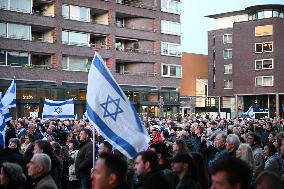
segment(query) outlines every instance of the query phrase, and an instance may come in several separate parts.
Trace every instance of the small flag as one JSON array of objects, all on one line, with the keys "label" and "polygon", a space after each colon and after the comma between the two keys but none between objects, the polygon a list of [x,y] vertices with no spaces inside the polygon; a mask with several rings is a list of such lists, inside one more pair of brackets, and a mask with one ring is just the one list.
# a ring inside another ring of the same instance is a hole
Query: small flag
[{"label": "small flag", "polygon": [[88,76],[87,99],[86,105],[88,118],[90,121],[105,139],[112,144],[115,149],[117,149],[129,158],[133,158],[149,143],[149,137],[140,120],[134,108],[124,93],[116,82],[97,51],[94,56]]},{"label": "small flag", "polygon": [[2,148],[5,148],[5,138],[6,124],[4,120],[4,115],[3,117],[2,113],[0,113],[0,146],[1,144]]},{"label": "small flag", "polygon": [[83,120],[84,120],[88,119],[87,115],[87,111],[85,111],[83,115]]},{"label": "small flag", "polygon": [[255,117],[255,115],[252,105],[245,114],[251,119],[254,119]]},{"label": "small flag", "polygon": [[64,101],[55,101],[47,99],[45,99],[42,116],[43,119],[49,119],[53,118],[60,119],[74,119],[74,104],[73,99],[68,100]]},{"label": "small flag", "polygon": [[13,107],[16,107],[16,83],[14,79],[11,83],[10,87],[8,89],[3,97],[0,102],[0,109],[5,109]]}]

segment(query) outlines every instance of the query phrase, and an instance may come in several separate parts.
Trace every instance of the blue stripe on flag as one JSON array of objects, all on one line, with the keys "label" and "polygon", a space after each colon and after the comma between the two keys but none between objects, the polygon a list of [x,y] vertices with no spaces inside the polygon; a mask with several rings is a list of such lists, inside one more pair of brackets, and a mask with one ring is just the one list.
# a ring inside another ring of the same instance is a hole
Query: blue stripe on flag
[{"label": "blue stripe on flag", "polygon": [[49,102],[45,101],[44,104],[50,106],[60,106],[68,104],[73,104],[73,100],[69,100],[71,101],[65,101],[60,103],[56,102]]},{"label": "blue stripe on flag", "polygon": [[44,115],[41,117],[46,118],[67,118],[65,119],[70,118],[74,118],[74,115]]},{"label": "blue stripe on flag", "polygon": [[96,53],[96,56],[94,58],[92,63],[104,77],[110,84],[114,89],[123,99],[125,102],[125,98],[121,91],[119,87],[109,74],[105,67],[103,63],[100,59],[98,53]]},{"label": "blue stripe on flag", "polygon": [[90,106],[89,106],[88,102],[86,102],[86,106],[89,118],[90,119],[100,128],[101,132],[103,132],[110,140],[114,142],[126,151],[127,151],[130,156],[135,157],[137,153],[134,147],[125,140],[119,136],[109,128],[101,118],[97,115],[95,111],[94,112]]}]

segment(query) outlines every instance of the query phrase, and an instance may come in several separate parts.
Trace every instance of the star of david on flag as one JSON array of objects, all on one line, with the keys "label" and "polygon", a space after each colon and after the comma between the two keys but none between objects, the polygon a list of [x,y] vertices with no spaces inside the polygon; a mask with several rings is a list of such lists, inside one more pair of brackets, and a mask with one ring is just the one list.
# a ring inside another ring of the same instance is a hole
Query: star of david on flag
[{"label": "star of david on flag", "polygon": [[94,56],[88,76],[87,99],[86,106],[88,118],[103,137],[113,145],[113,147],[117,149],[129,158],[134,158],[137,154],[139,152],[147,146],[150,139],[137,114],[134,108],[111,74],[100,55],[96,52]]},{"label": "star of david on flag", "polygon": [[64,101],[54,101],[49,99],[45,99],[44,104],[42,116],[43,119],[49,119],[53,118],[60,119],[74,119],[74,104],[73,99],[71,99]]},{"label": "star of david on flag", "polygon": [[114,99],[116,100],[112,99],[108,94],[107,101],[101,104],[100,104],[102,108],[103,108],[105,112],[104,113],[104,118],[110,116],[115,122],[118,114],[123,112],[123,111],[119,106],[120,99]]}]

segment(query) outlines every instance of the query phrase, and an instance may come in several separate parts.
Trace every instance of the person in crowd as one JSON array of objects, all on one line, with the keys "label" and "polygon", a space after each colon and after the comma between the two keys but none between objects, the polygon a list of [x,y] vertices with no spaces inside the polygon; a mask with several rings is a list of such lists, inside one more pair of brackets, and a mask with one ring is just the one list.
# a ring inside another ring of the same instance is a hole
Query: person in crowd
[{"label": "person in crowd", "polygon": [[28,175],[32,177],[34,181],[34,188],[37,189],[58,189],[58,188],[55,182],[51,176],[50,174],[51,168],[51,161],[50,157],[46,154],[42,153],[35,153],[30,161],[27,165],[28,171]]},{"label": "person in crowd", "polygon": [[7,189],[25,189],[24,184],[26,180],[26,176],[24,175],[22,167],[16,163],[4,162],[2,165],[0,177],[0,188]]},{"label": "person in crowd", "polygon": [[16,125],[17,137],[21,140],[23,136],[27,133],[27,131],[24,125],[25,125],[23,121],[18,121]]},{"label": "person in crowd", "polygon": [[152,151],[143,151],[145,152],[141,152],[136,156],[134,170],[138,177],[138,182],[134,188],[137,189],[158,189],[156,188],[170,189],[170,185],[168,181],[166,179],[162,171],[158,170],[158,157],[156,153]]},{"label": "person in crowd", "polygon": [[92,174],[92,178],[94,179],[94,188],[97,189],[128,189],[129,187],[126,183],[126,179],[128,167],[127,162],[124,158],[119,155],[105,152],[100,153],[100,154],[95,166],[94,170]]},{"label": "person in crowd", "polygon": [[249,144],[243,143],[241,145],[240,143],[238,150],[236,152],[236,157],[241,159],[247,163],[253,170],[254,168],[254,163],[252,150]]},{"label": "person in crowd", "polygon": [[98,149],[99,154],[106,152],[107,153],[111,153],[112,151],[112,146],[108,141],[104,140],[99,146],[99,151]]},{"label": "person in crowd", "polygon": [[42,153],[46,154],[50,157],[51,161],[51,173],[50,173],[52,177],[57,185],[57,186],[59,189],[61,176],[60,174],[62,171],[62,167],[58,159],[55,155],[53,151],[53,149],[51,145],[48,141],[44,140],[36,140],[35,142],[34,149],[33,153],[35,154],[38,153]]},{"label": "person in crowd", "polygon": [[32,123],[30,123],[28,124],[28,128],[27,132],[28,134],[32,134],[34,138],[34,140],[39,140],[43,138],[43,137],[36,129],[36,125]]},{"label": "person in crowd", "polygon": [[196,165],[192,157],[187,153],[179,153],[172,158],[172,162],[171,164],[173,172],[178,176],[179,181],[175,189],[201,189],[201,186],[198,180],[197,166]]},{"label": "person in crowd", "polygon": [[261,136],[254,132],[250,132],[247,137],[247,143],[251,146],[253,155],[254,164],[253,177],[253,182],[262,170],[263,172],[264,166],[264,160],[263,151],[261,147]]},{"label": "person in crowd", "polygon": [[5,137],[5,148],[8,148],[9,144],[9,140],[12,138],[17,138],[16,133],[16,131],[14,127],[11,123],[11,121],[7,121],[9,122],[6,122],[6,126]]},{"label": "person in crowd", "polygon": [[152,135],[151,143],[162,142],[163,140],[160,133],[160,130],[159,126],[155,125],[153,126],[151,131]]},{"label": "person in crowd", "polygon": [[267,121],[269,122],[264,123],[264,128],[262,132],[261,131],[261,136],[262,144],[264,145],[269,142],[268,139],[269,134],[273,132],[274,132],[274,130],[273,125],[271,121]]},{"label": "person in crowd", "polygon": [[74,161],[73,160],[70,156],[69,154],[68,147],[66,146],[62,146],[62,148],[60,150],[60,157],[62,161],[63,167],[62,171],[61,188],[63,189],[67,189],[71,188],[69,186],[69,168]]},{"label": "person in crowd", "polygon": [[232,156],[228,156],[219,160],[212,165],[211,170],[211,175],[212,182],[211,189],[249,189],[250,187],[251,180],[252,176],[252,171],[250,167],[247,163],[242,160]]},{"label": "person in crowd", "polygon": [[24,141],[21,146],[21,151],[24,152],[25,152],[30,145],[34,142],[34,136],[31,134],[25,134],[24,136],[23,134],[23,139]]},{"label": "person in crowd", "polygon": [[23,169],[25,166],[23,156],[20,152],[20,148],[21,144],[20,140],[17,138],[10,138],[8,148],[5,149],[3,154],[0,157],[0,167],[4,162],[9,161],[7,162],[18,163]]},{"label": "person in crowd", "polygon": [[49,132],[46,134],[47,140],[47,141],[51,143],[52,142],[56,142],[57,136],[58,135],[54,132]]},{"label": "person in crowd", "polygon": [[185,141],[180,139],[178,139],[173,143],[172,150],[172,154],[175,155],[178,153],[182,153],[189,152],[187,145]]},{"label": "person in crowd", "polygon": [[69,152],[69,156],[71,157],[72,161],[71,165],[69,167],[69,183],[68,185],[70,189],[74,189],[79,188],[80,184],[80,182],[78,178],[76,177],[75,170],[75,161],[77,157],[78,151],[79,151],[78,148],[79,144],[77,140],[75,139],[71,139],[68,144]]},{"label": "person in crowd", "polygon": [[222,132],[218,134],[217,134],[214,140],[214,145],[217,150],[216,154],[215,154],[213,159],[208,162],[208,166],[211,167],[213,163],[222,158],[228,155],[228,152],[226,148],[226,140],[227,136],[226,133]]},{"label": "person in crowd", "polygon": [[274,132],[271,132],[268,136],[268,142],[274,144],[276,141],[276,134],[278,133]]},{"label": "person in crowd", "polygon": [[92,167],[93,161],[93,145],[91,139],[92,135],[92,131],[88,129],[85,128],[81,130],[80,133],[79,138],[80,136],[80,142],[79,149],[77,157],[75,161],[75,172],[78,179],[80,179],[82,189],[90,189],[91,187],[90,171]]},{"label": "person in crowd", "polygon": [[273,144],[269,143],[267,143],[264,147],[263,152],[265,160],[265,164],[264,169],[266,171],[270,171],[275,173],[279,176],[282,176],[283,172],[283,161],[279,155],[279,154],[275,153],[277,152],[276,148]]},{"label": "person in crowd", "polygon": [[196,165],[197,171],[197,177],[202,189],[208,189],[209,187],[209,174],[207,164],[202,155],[202,154],[194,152],[191,153],[191,154]]},{"label": "person in crowd", "polygon": [[283,189],[284,184],[282,180],[281,180],[279,176],[272,172],[266,171],[264,171],[257,177],[255,187],[257,189]]},{"label": "person in crowd", "polygon": [[229,157],[230,156],[234,156],[235,158],[236,154],[236,151],[238,148],[240,144],[240,141],[238,136],[234,134],[229,134],[226,139],[226,148],[228,152]]}]

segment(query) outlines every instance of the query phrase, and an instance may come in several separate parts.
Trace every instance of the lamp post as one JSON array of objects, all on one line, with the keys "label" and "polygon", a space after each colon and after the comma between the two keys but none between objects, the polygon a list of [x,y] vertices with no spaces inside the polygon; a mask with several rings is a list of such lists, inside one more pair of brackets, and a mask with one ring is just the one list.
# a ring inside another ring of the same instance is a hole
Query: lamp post
[{"label": "lamp post", "polygon": [[163,117],[163,112],[164,112],[163,108],[164,104],[163,98],[161,95],[159,102],[160,113],[159,111],[160,115],[160,117]]}]

